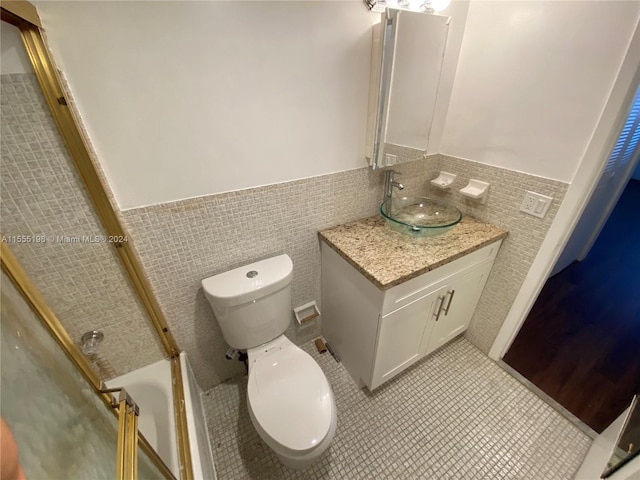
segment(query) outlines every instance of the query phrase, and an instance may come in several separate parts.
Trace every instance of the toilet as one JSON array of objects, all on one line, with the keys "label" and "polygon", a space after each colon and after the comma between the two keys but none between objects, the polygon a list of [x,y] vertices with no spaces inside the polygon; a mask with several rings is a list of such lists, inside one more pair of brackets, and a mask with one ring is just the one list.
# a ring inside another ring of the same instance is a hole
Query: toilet
[{"label": "toilet", "polygon": [[324,373],[312,357],[290,341],[284,334],[290,323],[292,262],[288,255],[280,255],[213,276],[202,280],[203,290],[215,314],[225,340],[231,347],[246,351],[248,356],[248,376],[247,399],[249,415],[256,431],[284,465],[298,471],[310,465],[329,447],[336,430],[336,409],[334,395]]}]

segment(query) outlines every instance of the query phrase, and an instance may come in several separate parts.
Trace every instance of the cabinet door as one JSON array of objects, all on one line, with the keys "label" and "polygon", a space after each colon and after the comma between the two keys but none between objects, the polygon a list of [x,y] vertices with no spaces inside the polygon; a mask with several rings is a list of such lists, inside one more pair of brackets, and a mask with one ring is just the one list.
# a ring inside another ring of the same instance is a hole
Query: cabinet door
[{"label": "cabinet door", "polygon": [[421,347],[424,338],[428,338],[430,332],[428,331],[434,324],[428,320],[433,316],[436,309],[441,307],[445,297],[444,289],[440,289],[381,317],[379,325],[378,339],[371,381],[369,387],[373,389],[411,365],[423,356]]},{"label": "cabinet door", "polygon": [[477,268],[454,279],[445,287],[444,301],[439,315],[432,317],[429,322],[433,324],[430,337],[426,343],[426,354],[430,353],[466,330],[470,322],[494,262],[490,261],[482,264]]}]

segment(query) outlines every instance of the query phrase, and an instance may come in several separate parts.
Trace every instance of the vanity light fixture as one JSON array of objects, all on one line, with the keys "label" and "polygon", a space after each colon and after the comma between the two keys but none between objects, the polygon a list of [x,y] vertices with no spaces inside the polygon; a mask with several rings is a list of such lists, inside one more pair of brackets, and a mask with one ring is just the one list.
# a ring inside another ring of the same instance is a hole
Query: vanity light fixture
[{"label": "vanity light fixture", "polygon": [[452,0],[363,0],[363,1],[369,10],[381,12],[385,10],[387,7],[427,13],[437,13],[442,11],[448,7]]}]

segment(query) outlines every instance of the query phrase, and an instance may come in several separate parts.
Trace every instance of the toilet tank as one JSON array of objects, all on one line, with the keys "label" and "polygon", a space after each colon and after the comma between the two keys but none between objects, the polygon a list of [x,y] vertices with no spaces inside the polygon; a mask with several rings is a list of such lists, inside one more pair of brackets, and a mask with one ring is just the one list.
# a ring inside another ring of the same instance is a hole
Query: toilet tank
[{"label": "toilet tank", "polygon": [[247,265],[202,280],[202,286],[206,297],[212,307],[225,340],[231,347],[239,349],[249,349],[267,342],[283,334],[289,325],[291,317],[291,282],[293,265],[289,256],[284,254]]}]

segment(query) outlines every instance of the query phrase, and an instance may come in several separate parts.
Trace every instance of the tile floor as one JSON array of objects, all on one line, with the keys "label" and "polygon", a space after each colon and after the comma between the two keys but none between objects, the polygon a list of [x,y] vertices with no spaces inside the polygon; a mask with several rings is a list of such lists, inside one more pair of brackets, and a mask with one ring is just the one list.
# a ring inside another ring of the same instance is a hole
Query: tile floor
[{"label": "tile floor", "polygon": [[301,472],[292,471],[281,465],[253,428],[246,408],[246,375],[212,388],[203,395],[209,430],[219,480],[244,479],[523,479],[531,480],[572,479],[591,443],[591,439],[517,381],[463,338],[459,338],[373,392],[358,389],[344,368],[328,354],[318,354],[312,341],[303,346],[323,368],[336,396],[338,423],[336,435],[330,447],[316,464]]}]

